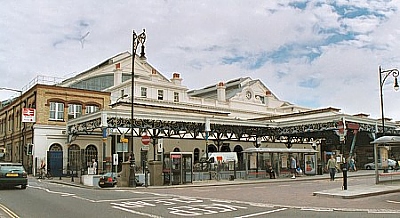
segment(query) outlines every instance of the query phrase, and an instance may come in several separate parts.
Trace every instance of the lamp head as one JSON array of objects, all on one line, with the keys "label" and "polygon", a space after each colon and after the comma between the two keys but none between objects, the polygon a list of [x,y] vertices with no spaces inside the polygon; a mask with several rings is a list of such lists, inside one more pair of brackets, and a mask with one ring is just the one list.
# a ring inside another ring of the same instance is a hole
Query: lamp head
[{"label": "lamp head", "polygon": [[394,90],[397,91],[399,90],[399,86],[398,82],[397,77],[395,77],[394,84]]}]

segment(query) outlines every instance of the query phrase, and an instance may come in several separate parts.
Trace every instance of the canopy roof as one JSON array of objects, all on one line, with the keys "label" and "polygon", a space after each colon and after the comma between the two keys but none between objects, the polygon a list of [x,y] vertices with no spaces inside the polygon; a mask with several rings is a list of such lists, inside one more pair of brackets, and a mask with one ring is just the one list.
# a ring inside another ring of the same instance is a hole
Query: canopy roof
[{"label": "canopy roof", "polygon": [[313,149],[308,149],[288,148],[248,148],[241,152],[246,153],[317,153],[319,152]]},{"label": "canopy roof", "polygon": [[400,136],[383,136],[379,138],[378,138],[371,142],[371,144],[378,144],[394,146],[400,146]]}]

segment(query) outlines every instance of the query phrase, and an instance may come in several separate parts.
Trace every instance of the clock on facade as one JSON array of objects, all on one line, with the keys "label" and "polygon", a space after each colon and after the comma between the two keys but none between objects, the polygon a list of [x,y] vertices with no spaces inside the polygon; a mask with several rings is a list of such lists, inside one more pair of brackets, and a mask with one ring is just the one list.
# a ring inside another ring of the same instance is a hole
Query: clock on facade
[{"label": "clock on facade", "polygon": [[251,99],[252,95],[253,94],[249,91],[246,92],[246,97],[247,99]]}]

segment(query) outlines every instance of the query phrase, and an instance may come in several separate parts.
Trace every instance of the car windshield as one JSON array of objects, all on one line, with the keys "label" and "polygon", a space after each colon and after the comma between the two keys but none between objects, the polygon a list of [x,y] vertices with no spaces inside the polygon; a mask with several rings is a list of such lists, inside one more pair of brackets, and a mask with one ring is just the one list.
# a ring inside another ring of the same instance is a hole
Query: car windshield
[{"label": "car windshield", "polygon": [[10,172],[19,171],[24,171],[24,168],[21,166],[16,166],[11,165],[7,166],[1,166],[0,169],[2,171]]}]

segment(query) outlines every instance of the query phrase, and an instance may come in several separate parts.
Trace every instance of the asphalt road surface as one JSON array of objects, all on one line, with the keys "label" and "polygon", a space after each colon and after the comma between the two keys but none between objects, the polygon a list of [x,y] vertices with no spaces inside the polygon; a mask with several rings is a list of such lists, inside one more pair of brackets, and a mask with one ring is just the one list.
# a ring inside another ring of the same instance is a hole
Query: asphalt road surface
[{"label": "asphalt road surface", "polygon": [[[0,218],[14,217],[133,217],[220,217],[331,217],[400,217],[400,197],[398,193],[355,199],[344,199],[313,196],[313,192],[342,184],[340,180],[332,182],[328,180],[302,181],[222,186],[202,187],[176,187],[159,189],[143,188],[130,189],[114,188],[107,189],[89,188],[82,188],[56,184],[30,178],[28,189],[24,190],[16,189],[0,189]],[[373,183],[373,177],[351,178],[349,183]]]}]

